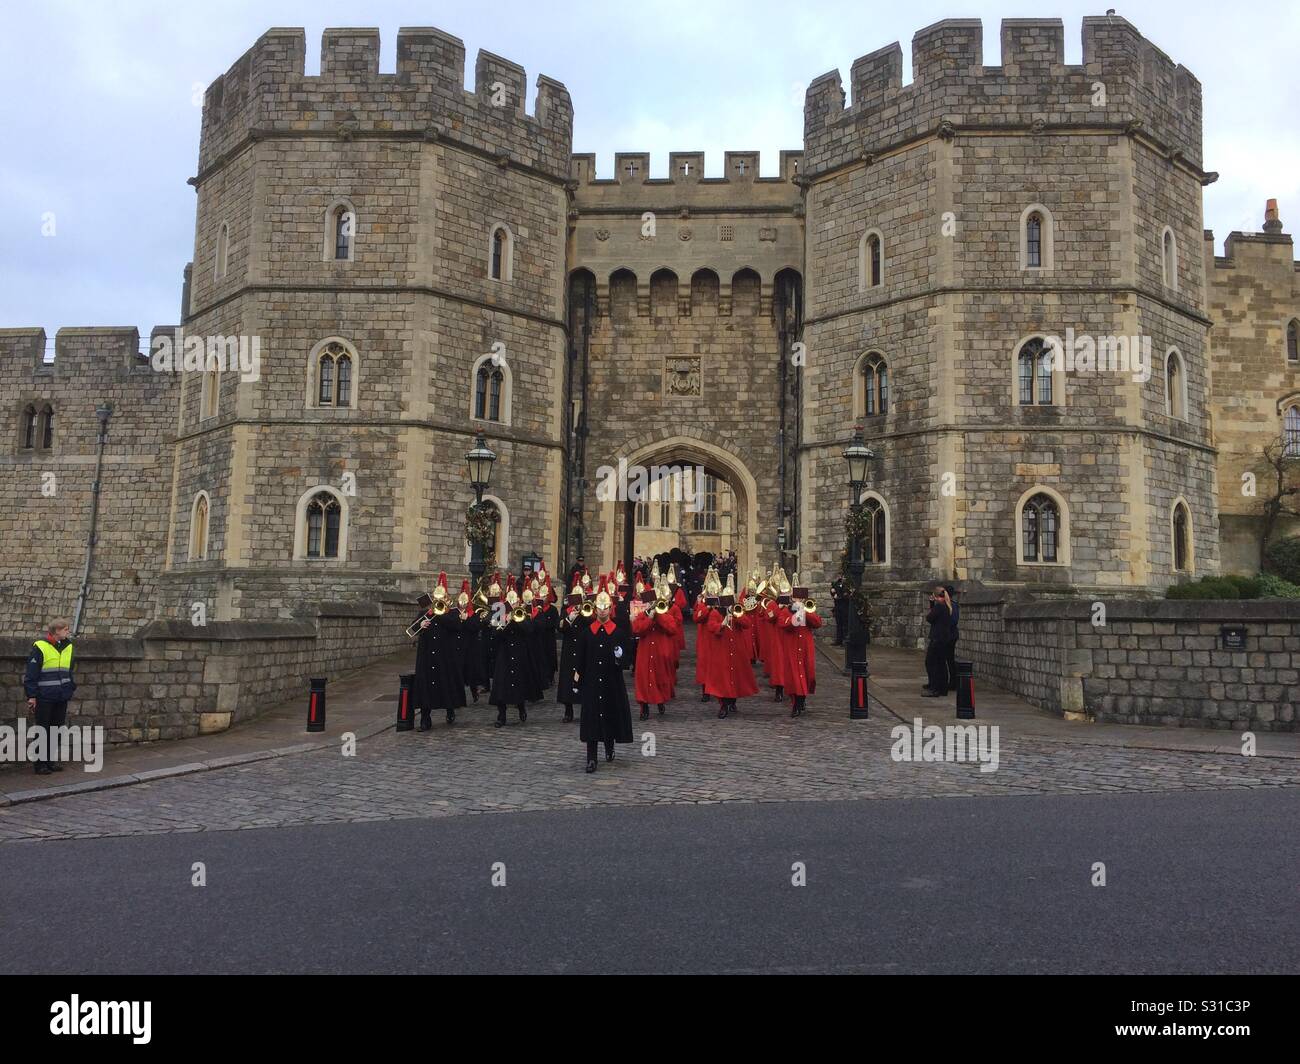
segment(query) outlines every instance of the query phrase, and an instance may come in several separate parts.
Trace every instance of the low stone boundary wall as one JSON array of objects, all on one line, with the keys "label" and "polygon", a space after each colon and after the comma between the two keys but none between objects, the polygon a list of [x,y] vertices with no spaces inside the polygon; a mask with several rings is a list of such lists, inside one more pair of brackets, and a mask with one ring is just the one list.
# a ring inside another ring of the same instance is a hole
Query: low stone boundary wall
[{"label": "low stone boundary wall", "polygon": [[[259,622],[221,621],[197,627],[181,621],[154,621],[130,638],[83,638],[76,641],[75,673],[78,689],[70,706],[69,724],[105,726],[110,743],[191,737],[221,731],[299,693],[305,697],[310,676],[335,678],[406,645],[404,630],[417,610],[408,599],[395,597],[376,602],[322,603],[313,616],[291,621]],[[35,635],[30,638],[0,637],[0,720],[12,720],[26,711],[21,677]]]},{"label": "low stone boundary wall", "polygon": [[[961,595],[959,657],[975,662],[977,679],[982,677],[1053,713],[1083,715],[1101,721],[1262,731],[1294,731],[1300,711],[1300,600],[1209,601],[1096,599],[1106,611],[1099,624],[1093,602],[1081,599],[1014,601],[1008,593],[980,588]],[[1244,649],[1226,647],[1222,628],[1244,629]]]}]

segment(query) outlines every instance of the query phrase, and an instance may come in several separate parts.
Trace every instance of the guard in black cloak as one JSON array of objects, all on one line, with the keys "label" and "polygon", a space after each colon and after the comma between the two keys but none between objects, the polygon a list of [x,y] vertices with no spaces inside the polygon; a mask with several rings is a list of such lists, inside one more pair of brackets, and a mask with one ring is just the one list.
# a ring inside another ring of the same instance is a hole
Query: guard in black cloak
[{"label": "guard in black cloak", "polygon": [[581,582],[575,580],[559,621],[559,629],[561,636],[556,701],[565,707],[563,722],[573,722],[573,704],[579,700],[572,677],[576,667],[578,640],[583,629],[594,617],[594,606],[585,605]]},{"label": "guard in black cloak", "polygon": [[506,594],[506,610],[498,621],[493,624],[494,633],[495,661],[491,695],[492,702],[499,708],[495,726],[499,728],[506,724],[506,708],[508,704],[516,705],[520,724],[527,721],[526,701],[541,696],[536,693],[536,672],[532,661],[531,646],[534,622],[514,590],[512,577],[512,585]]},{"label": "guard in black cloak", "polygon": [[[479,640],[482,624],[470,596],[468,579],[465,579],[456,600],[457,610],[461,620],[456,630],[457,653],[461,664],[462,677],[475,703],[479,700],[479,690],[488,686],[483,670],[483,663]],[[481,600],[485,607],[486,597],[480,593]]]},{"label": "guard in black cloak", "polygon": [[621,667],[625,672],[633,667],[635,662],[636,642],[631,629],[630,604],[630,590],[620,561],[615,577],[615,593],[613,611],[613,618],[618,628],[626,652],[621,661]]},{"label": "guard in black cloak", "polygon": [[544,634],[542,640],[542,670],[545,689],[555,683],[558,663],[557,643],[560,615],[557,599],[548,576],[540,583],[537,601],[538,612],[537,619],[544,628]]},{"label": "guard in black cloak", "polygon": [[414,705],[420,714],[419,731],[431,730],[431,714],[434,709],[444,709],[449,724],[455,721],[455,710],[466,705],[461,660],[460,635],[461,617],[450,601],[446,581],[446,574],[442,571],[431,597],[433,601],[433,616],[423,619],[417,643],[417,656],[413,689]]},{"label": "guard in black cloak", "polygon": [[596,618],[582,630],[578,645],[577,662],[572,678],[580,693],[581,711],[580,737],[587,747],[586,772],[596,772],[598,745],[603,742],[607,761],[614,761],[615,742],[629,743],[633,741],[632,723],[622,664],[625,648],[617,626],[612,619],[612,600],[603,583],[595,598]]}]

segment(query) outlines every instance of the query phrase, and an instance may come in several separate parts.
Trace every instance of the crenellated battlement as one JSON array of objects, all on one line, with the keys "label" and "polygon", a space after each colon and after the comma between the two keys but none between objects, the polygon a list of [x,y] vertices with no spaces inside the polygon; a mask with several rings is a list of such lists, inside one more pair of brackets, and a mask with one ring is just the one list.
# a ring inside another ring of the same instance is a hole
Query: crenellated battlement
[{"label": "crenellated battlement", "polygon": [[575,154],[571,156],[571,176],[581,185],[673,185],[722,184],[745,185],[757,183],[793,182],[799,172],[803,156],[803,151],[787,150],[780,153],[779,173],[773,177],[760,177],[760,153],[756,151],[729,151],[724,153],[723,175],[719,177],[705,177],[705,152],[669,152],[668,176],[664,178],[650,178],[650,152],[616,152],[613,177],[598,177],[595,153]]},{"label": "crenellated battlement", "polygon": [[140,381],[140,386],[165,388],[177,375],[154,372],[147,359],[155,338],[165,335],[175,337],[178,326],[158,326],[152,330],[148,344],[142,345],[139,330],[134,327],[76,327],[59,329],[51,345],[43,328],[0,329],[0,370],[7,380],[26,382],[45,380],[68,381],[70,387],[113,379]]},{"label": "crenellated battlement", "polygon": [[465,47],[462,41],[435,28],[402,28],[398,34],[396,72],[379,72],[380,33],[374,28],[331,28],[322,33],[320,74],[305,74],[306,40],[302,28],[272,28],[208,88],[205,96],[199,165],[200,175],[246,139],[285,135],[337,135],[342,138],[416,134],[435,141],[439,136],[562,178],[567,173],[573,120],[572,102],[563,83],[539,75],[535,114],[526,114],[526,73],[519,65],[481,49],[475,61],[475,90],[465,90]]},{"label": "crenellated battlement", "polygon": [[904,86],[902,48],[897,42],[856,59],[850,70],[851,99],[846,99],[840,73],[834,70],[814,80],[807,89],[805,107],[806,172],[815,174],[932,131],[944,121],[959,133],[961,127],[1032,127],[1049,133],[1053,126],[1088,124],[1135,128],[1197,168],[1201,163],[1201,86],[1187,68],[1175,63],[1120,16],[1101,16],[1082,19],[1082,65],[1064,64],[1064,25],[1060,19],[1007,19],[1000,24],[1001,66],[983,66],[983,26],[979,20],[946,20],[920,30],[912,40],[912,81]]}]

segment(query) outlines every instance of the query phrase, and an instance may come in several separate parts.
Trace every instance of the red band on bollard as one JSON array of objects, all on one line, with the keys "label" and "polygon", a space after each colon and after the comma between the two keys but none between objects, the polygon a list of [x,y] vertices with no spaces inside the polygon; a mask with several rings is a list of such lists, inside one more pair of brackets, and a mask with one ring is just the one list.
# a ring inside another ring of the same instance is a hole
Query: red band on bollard
[{"label": "red band on bollard", "polygon": [[313,692],[310,696],[309,715],[309,720],[314,723],[316,719],[317,703],[317,695]]}]

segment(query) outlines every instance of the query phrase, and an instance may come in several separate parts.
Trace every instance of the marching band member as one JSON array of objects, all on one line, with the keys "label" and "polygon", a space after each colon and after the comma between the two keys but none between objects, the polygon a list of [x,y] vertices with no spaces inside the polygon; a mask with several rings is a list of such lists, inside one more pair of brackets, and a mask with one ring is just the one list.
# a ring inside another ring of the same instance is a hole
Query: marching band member
[{"label": "marching band member", "polygon": [[631,604],[631,631],[638,637],[639,645],[634,674],[636,700],[640,703],[640,721],[649,719],[649,703],[655,703],[661,716],[665,711],[665,703],[672,700],[675,691],[677,658],[675,643],[681,624],[669,603],[667,586],[660,588],[658,593],[645,590],[640,601]]},{"label": "marching band member", "polygon": [[581,706],[580,739],[587,744],[586,772],[596,772],[598,745],[603,742],[607,761],[613,762],[615,742],[633,742],[632,724],[621,662],[625,652],[617,627],[612,618],[612,598],[602,583],[595,599],[596,618],[583,630],[579,640],[576,666],[571,678],[578,689]]},{"label": "marching band member", "polygon": [[823,621],[816,611],[815,604],[809,602],[808,587],[795,586],[791,594],[792,603],[779,622],[783,662],[783,674],[786,690],[792,697],[792,717],[802,716],[805,709],[806,696],[815,692],[815,652],[813,630],[822,626]]},{"label": "marching band member", "polygon": [[530,645],[533,622],[514,588],[513,574],[511,575],[505,597],[506,609],[493,624],[494,632],[495,658],[491,698],[499,710],[495,726],[499,728],[506,724],[506,706],[512,703],[516,705],[520,724],[527,721],[526,701],[540,697],[536,687],[537,679],[530,651]]},{"label": "marching band member", "polygon": [[727,586],[719,601],[717,609],[711,611],[707,623],[709,633],[715,641],[707,674],[707,691],[719,699],[720,706],[718,717],[724,719],[736,709],[737,699],[757,694],[750,655],[752,643],[749,631],[751,621],[735,598],[731,575]]},{"label": "marching band member", "polygon": [[583,615],[584,598],[580,581],[576,579],[558,624],[561,635],[561,645],[556,700],[565,707],[563,722],[573,722],[573,706],[577,698],[577,692],[571,676],[576,669],[577,647],[581,629],[588,619]]},{"label": "marching band member", "polygon": [[417,656],[413,689],[414,704],[420,714],[419,731],[430,731],[432,709],[444,709],[448,724],[455,722],[455,709],[466,705],[458,633],[461,618],[449,599],[446,572],[440,572],[437,584],[432,594],[432,616],[426,616],[422,621],[417,643]]},{"label": "marching band member", "polygon": [[[480,688],[487,688],[487,680],[484,674],[480,646],[481,620],[470,597],[469,579],[462,581],[462,588],[457,597],[457,611],[461,622],[455,629],[457,640],[457,653],[465,686],[469,688],[474,702],[478,702]],[[480,604],[486,603],[486,599],[480,591]]]},{"label": "marching band member", "polygon": [[[667,580],[670,597],[670,605],[674,610],[679,625],[677,634],[674,640],[677,660],[686,649],[685,629],[685,616],[689,606],[685,593],[678,583],[675,564],[670,563],[668,567]],[[678,662],[674,660],[674,670]]]},{"label": "marching band member", "polygon": [[712,647],[713,640],[707,631],[707,623],[711,608],[718,601],[712,595],[712,589],[709,581],[714,576],[711,567],[705,579],[705,584],[697,598],[692,615],[696,634],[696,665],[695,678],[702,691],[701,702],[708,702],[710,698],[706,683],[708,664],[708,655]]}]

